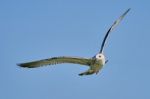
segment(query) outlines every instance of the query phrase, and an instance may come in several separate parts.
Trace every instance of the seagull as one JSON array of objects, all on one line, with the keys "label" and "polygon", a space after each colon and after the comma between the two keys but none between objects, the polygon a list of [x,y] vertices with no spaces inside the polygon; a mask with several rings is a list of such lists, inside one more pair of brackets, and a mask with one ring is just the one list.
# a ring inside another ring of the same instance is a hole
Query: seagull
[{"label": "seagull", "polygon": [[87,75],[96,74],[97,74],[108,61],[108,59],[107,61],[103,52],[104,48],[106,44],[106,39],[107,41],[108,36],[121,21],[130,10],[130,8],[126,10],[112,25],[109,29],[104,37],[103,41],[101,45],[101,47],[99,53],[94,56],[90,58],[74,57],[66,56],[54,57],[46,59],[45,59],[34,61],[23,63],[17,64],[18,66],[26,68],[34,68],[43,66],[47,65],[51,65],[65,63],[79,64],[81,65],[88,66],[89,68],[88,70],[79,74],[79,76]]}]

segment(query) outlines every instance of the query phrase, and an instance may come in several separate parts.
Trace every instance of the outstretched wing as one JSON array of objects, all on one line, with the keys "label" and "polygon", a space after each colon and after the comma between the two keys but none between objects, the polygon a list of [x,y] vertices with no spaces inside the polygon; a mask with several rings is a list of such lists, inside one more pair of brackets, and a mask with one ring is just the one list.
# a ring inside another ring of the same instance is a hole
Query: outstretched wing
[{"label": "outstretched wing", "polygon": [[109,29],[106,34],[104,38],[101,46],[100,53],[102,53],[106,42],[106,40],[109,34],[120,22],[130,10],[130,8],[118,18]]},{"label": "outstretched wing", "polygon": [[89,58],[88,60],[88,58],[84,58],[72,57],[63,56],[61,57],[55,57],[47,59],[40,60],[36,61],[30,62],[25,63],[17,64],[18,66],[30,68],[34,68],[46,65],[51,65],[65,63],[69,63],[78,64],[90,66],[91,62],[92,64],[93,59]]}]

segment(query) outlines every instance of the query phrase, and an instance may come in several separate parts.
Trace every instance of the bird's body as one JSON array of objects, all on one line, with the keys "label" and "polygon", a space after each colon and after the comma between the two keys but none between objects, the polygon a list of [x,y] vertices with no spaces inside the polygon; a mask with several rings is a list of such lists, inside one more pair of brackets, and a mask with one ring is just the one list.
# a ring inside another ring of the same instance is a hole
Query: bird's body
[{"label": "bird's body", "polygon": [[69,63],[78,64],[82,65],[89,66],[89,69],[88,70],[84,72],[79,74],[80,76],[84,75],[88,75],[96,73],[97,74],[107,62],[103,53],[104,45],[105,47],[106,40],[109,34],[120,22],[129,11],[131,9],[129,9],[124,13],[122,13],[124,14],[120,16],[118,20],[116,20],[107,32],[102,43],[101,47],[100,52],[93,57],[92,58],[88,58],[74,57],[65,56],[59,57],[54,57],[46,59],[35,61],[25,63],[17,64],[22,67],[33,68],[39,67],[47,65],[51,65],[65,63]]}]

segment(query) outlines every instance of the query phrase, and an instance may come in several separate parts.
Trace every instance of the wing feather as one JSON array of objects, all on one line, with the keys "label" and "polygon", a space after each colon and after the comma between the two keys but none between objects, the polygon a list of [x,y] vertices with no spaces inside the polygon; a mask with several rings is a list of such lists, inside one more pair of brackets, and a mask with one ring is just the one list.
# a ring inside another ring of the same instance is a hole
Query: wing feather
[{"label": "wing feather", "polygon": [[18,66],[30,68],[34,68],[47,65],[51,65],[65,63],[70,63],[84,65],[90,66],[91,62],[92,64],[93,59],[91,58],[86,58],[72,57],[63,56],[61,57],[54,57],[47,59],[40,60],[36,61],[29,62],[17,64]]}]

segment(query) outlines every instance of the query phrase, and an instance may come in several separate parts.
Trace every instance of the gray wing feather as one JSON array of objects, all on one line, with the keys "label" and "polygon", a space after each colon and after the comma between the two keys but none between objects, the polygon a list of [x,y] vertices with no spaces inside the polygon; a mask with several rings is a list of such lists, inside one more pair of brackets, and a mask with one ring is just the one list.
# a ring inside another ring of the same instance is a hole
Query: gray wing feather
[{"label": "gray wing feather", "polygon": [[69,63],[78,64],[90,66],[91,62],[92,64],[93,59],[91,58],[87,59],[89,58],[85,58],[71,57],[64,56],[60,57],[54,57],[47,59],[46,59],[35,61],[25,63],[17,64],[18,66],[30,68],[34,68],[46,65],[51,65],[65,63]]}]

